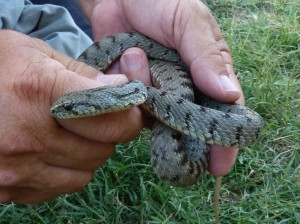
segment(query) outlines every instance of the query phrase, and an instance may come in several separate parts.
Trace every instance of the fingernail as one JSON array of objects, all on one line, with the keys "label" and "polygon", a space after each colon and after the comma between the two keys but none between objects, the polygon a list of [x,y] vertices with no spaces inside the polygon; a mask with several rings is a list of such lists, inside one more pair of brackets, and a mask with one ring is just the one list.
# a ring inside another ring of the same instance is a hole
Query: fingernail
[{"label": "fingernail", "polygon": [[123,55],[124,61],[126,66],[128,70],[136,71],[140,69],[142,65],[142,59],[143,55],[137,52],[129,52],[124,54]]},{"label": "fingernail", "polygon": [[119,85],[124,83],[128,81],[128,80],[125,75],[121,74],[112,74],[108,75],[98,74],[96,78],[96,80],[100,82],[104,85]]},{"label": "fingernail", "polygon": [[232,81],[230,80],[228,76],[224,75],[220,75],[219,78],[222,85],[225,91],[232,92],[239,92],[239,91]]}]

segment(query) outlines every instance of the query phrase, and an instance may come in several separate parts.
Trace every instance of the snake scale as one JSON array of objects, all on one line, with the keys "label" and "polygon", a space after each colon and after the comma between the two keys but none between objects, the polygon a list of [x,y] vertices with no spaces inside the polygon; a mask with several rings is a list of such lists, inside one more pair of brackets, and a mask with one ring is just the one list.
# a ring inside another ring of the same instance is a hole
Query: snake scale
[{"label": "snake scale", "polygon": [[233,104],[225,104],[212,100],[195,90],[189,70],[178,53],[139,33],[133,32],[109,36],[93,44],[79,56],[78,60],[84,62],[101,71],[105,71],[125,50],[131,47],[138,47],[144,50],[149,58],[150,70],[154,87],[146,87],[140,82],[135,80],[118,87],[106,87],[91,89],[69,93],[63,96],[54,103],[50,111],[53,117],[60,119],[94,116],[110,112],[124,110],[139,105],[146,110],[158,120],[153,129],[150,141],[150,153],[151,163],[156,173],[160,179],[174,186],[187,186],[196,183],[207,168],[208,160],[209,145],[215,144],[230,147],[241,147],[249,144],[256,140],[263,126],[262,118],[255,112],[244,106]]}]

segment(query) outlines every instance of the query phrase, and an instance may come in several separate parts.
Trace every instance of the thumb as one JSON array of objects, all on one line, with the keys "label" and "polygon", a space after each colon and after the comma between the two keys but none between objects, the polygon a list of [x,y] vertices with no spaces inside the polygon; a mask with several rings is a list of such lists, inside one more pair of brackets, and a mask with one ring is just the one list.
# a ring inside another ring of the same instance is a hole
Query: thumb
[{"label": "thumb", "polygon": [[149,65],[147,57],[143,50],[138,48],[130,48],[125,51],[122,55],[120,59],[120,68],[122,73],[126,74],[126,75],[130,80],[137,79],[141,81],[147,86],[151,86],[152,84],[150,74]]},{"label": "thumb", "polygon": [[[174,38],[175,46],[179,51],[184,60],[190,67],[194,83],[201,92],[217,100],[224,102],[234,102],[241,98],[242,98],[242,91],[238,81],[235,77],[229,48],[222,36],[220,29],[218,25],[209,10],[201,2],[197,2],[198,8],[193,4],[189,4],[182,6],[182,11],[183,15],[180,18],[185,29],[175,29]],[[188,10],[185,9],[189,6]]]},{"label": "thumb", "polygon": [[[57,122],[65,128],[75,133],[88,139],[109,143],[118,142],[126,142],[132,139],[138,135],[142,127],[142,112],[137,108],[133,108],[129,110],[105,114],[100,116],[83,118],[74,120],[65,119],[58,119]],[[62,63],[65,67],[58,73],[52,92],[52,103],[67,92],[75,91],[99,87],[106,85],[119,85],[126,82],[127,80],[126,76],[120,74],[110,75],[104,75],[93,68],[81,62],[76,61],[58,53],[54,58]]]},{"label": "thumb", "polygon": [[71,58],[60,53],[55,51],[52,55],[53,59],[61,63],[64,67],[64,69],[61,69],[57,75],[55,84],[53,88],[52,95],[53,93],[52,99],[56,100],[57,99],[68,92],[94,88],[109,85],[115,86],[120,85],[128,81],[127,77],[122,74],[115,74],[105,75],[101,72],[90,66],[82,62],[77,61]]}]

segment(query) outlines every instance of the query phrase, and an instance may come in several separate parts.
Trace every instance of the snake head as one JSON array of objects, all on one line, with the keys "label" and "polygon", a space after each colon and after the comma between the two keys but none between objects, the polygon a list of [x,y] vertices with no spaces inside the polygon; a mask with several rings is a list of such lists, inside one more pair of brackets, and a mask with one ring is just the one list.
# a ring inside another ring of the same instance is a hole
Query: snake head
[{"label": "snake head", "polygon": [[70,114],[75,113],[74,116],[75,118],[77,114],[76,111],[72,111],[74,107],[74,103],[70,100],[68,100],[61,103],[55,103],[55,104],[50,110],[51,115],[56,118],[65,118],[65,117],[67,113],[69,118]]},{"label": "snake head", "polygon": [[68,93],[57,100],[52,106],[50,110],[50,114],[54,117],[59,119],[63,119],[85,117],[89,117],[103,114],[118,111],[125,110],[144,103],[148,95],[146,88],[141,81],[134,80],[117,87],[110,86],[100,87],[79,91],[72,92]]}]

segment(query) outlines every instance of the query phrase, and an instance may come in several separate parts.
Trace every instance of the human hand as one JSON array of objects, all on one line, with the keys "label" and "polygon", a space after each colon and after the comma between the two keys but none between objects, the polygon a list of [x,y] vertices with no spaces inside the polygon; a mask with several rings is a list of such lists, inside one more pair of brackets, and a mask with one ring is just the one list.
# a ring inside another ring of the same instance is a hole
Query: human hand
[{"label": "human hand", "polygon": [[[94,1],[79,1],[83,7],[92,24],[95,40],[98,40],[107,35],[123,32],[132,31],[138,31],[156,40],[166,46],[176,49],[181,55],[185,62],[191,69],[193,80],[198,89],[207,95],[222,102],[236,102],[242,104],[244,103],[243,93],[234,72],[229,48],[222,37],[221,32],[214,18],[206,6],[201,2],[197,0],[163,0],[159,1],[151,0],[144,1],[138,0],[96,0]],[[216,176],[222,176],[227,174],[235,161],[239,149],[231,148],[226,148],[218,146],[211,146],[209,168],[210,173]],[[120,61],[120,66],[125,74],[131,79],[139,79],[150,85],[150,77],[138,75],[138,71],[142,71],[146,74],[145,69],[148,69],[145,55],[139,49],[131,49],[123,55]],[[125,61],[135,62],[139,66],[127,68]]]},{"label": "human hand", "polygon": [[51,199],[61,194],[74,192],[80,190],[91,180],[94,170],[103,164],[110,155],[114,152],[115,142],[129,141],[138,134],[142,126],[142,116],[138,108],[118,113],[114,113],[92,118],[58,121],[51,117],[49,109],[53,102],[68,91],[97,87],[108,84],[120,84],[127,81],[126,77],[121,75],[104,76],[94,69],[82,63],[76,61],[55,51],[43,42],[13,31],[2,30],[0,34],[0,81],[1,85],[0,102],[1,107],[0,118],[1,122],[0,135],[0,203],[11,201],[19,203],[37,203]]}]

